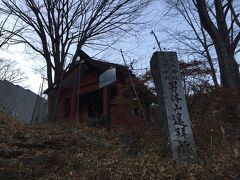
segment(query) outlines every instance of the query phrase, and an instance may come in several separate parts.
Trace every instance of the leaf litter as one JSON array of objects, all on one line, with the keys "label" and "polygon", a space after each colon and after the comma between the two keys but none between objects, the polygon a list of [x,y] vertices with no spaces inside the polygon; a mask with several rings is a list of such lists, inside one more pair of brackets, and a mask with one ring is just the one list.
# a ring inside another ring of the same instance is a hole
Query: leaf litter
[{"label": "leaf litter", "polygon": [[[232,141],[227,143],[223,142],[223,138],[217,139],[215,143],[210,140],[217,137],[203,138],[196,138],[198,158],[193,162],[187,164],[176,161],[165,155],[164,150],[165,147],[162,140],[161,134],[158,128],[151,127],[147,129],[135,128],[137,129],[130,129],[119,127],[113,127],[111,132],[107,132],[105,127],[99,128],[87,127],[86,125],[77,123],[67,124],[53,124],[49,123],[31,124],[23,124],[2,113],[0,115],[0,179],[236,179],[240,178],[240,158],[237,154],[239,153],[239,136],[231,137],[227,137]],[[223,143],[217,143],[218,141]]]}]

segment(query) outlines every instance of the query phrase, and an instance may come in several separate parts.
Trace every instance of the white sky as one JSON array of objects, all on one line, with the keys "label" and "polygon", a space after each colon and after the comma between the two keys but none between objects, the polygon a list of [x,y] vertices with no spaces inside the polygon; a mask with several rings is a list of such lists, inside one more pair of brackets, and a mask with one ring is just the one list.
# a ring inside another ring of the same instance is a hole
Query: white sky
[{"label": "white sky", "polygon": [[40,84],[42,81],[41,75],[40,73],[36,73],[34,69],[32,68],[36,65],[34,65],[34,61],[32,61],[28,55],[24,53],[24,47],[21,45],[16,45],[6,48],[2,48],[0,51],[0,58],[3,58],[7,60],[9,59],[13,60],[17,62],[18,66],[21,70],[26,75],[28,79],[26,80],[21,84],[20,85],[27,89],[29,89],[34,92],[37,93],[38,93],[40,85]]}]

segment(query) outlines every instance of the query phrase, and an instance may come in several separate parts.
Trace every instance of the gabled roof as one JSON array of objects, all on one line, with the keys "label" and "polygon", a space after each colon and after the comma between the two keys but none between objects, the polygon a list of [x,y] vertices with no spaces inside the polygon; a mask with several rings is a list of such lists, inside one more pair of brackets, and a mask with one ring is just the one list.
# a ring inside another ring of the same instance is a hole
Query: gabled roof
[{"label": "gabled roof", "polygon": [[116,68],[117,70],[121,72],[125,72],[129,71],[128,67],[123,65],[112,63],[104,61],[98,60],[94,60],[88,56],[85,52],[81,51],[80,56],[80,60],[70,65],[66,72],[64,76],[66,76],[71,73],[74,69],[78,67],[80,63],[86,64],[88,66],[97,71],[95,72],[101,73],[108,69],[112,68]]},{"label": "gabled roof", "polygon": [[[66,72],[64,73],[63,78],[67,76],[77,68],[81,63],[84,64],[85,64],[96,71],[96,72],[100,74],[101,73],[111,68],[116,68],[118,72],[125,73],[123,74],[130,72],[131,75],[133,75],[132,73],[127,66],[122,65],[108,62],[104,61],[96,60],[94,60],[83,51],[81,49],[79,55],[80,59],[74,63],[70,64],[67,68]],[[55,88],[53,84],[53,87],[49,88],[44,91],[45,94],[48,94],[49,90]]]}]

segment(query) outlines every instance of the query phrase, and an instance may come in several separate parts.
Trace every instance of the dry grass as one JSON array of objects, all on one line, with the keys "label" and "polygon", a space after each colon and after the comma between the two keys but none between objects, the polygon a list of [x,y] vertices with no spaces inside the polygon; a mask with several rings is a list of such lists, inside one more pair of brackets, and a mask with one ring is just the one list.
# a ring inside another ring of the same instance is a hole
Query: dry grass
[{"label": "dry grass", "polygon": [[[233,132],[229,133],[227,124],[223,122],[216,126],[213,119],[209,119],[205,121],[195,117],[194,122],[195,133],[198,155],[197,161],[188,164],[184,164],[173,160],[165,156],[163,150],[165,147],[161,140],[160,131],[156,128],[130,130],[118,127],[114,127],[111,133],[107,133],[105,128],[89,128],[80,124],[63,124],[59,125],[49,124],[43,124],[29,125],[18,123],[13,119],[3,114],[0,114],[0,179],[84,179],[235,179],[240,178],[239,135],[237,129]],[[203,127],[202,124],[209,122],[209,126]]]}]

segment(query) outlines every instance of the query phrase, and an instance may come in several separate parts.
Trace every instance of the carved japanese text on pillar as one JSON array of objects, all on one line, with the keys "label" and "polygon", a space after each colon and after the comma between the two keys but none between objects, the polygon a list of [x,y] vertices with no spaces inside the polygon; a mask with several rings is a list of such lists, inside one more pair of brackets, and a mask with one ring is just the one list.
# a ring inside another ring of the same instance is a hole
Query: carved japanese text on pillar
[{"label": "carved japanese text on pillar", "polygon": [[165,54],[161,57],[160,61],[161,77],[161,81],[163,85],[164,98],[165,102],[169,131],[173,157],[177,159],[180,158],[184,159],[189,157],[192,158],[195,154],[195,148],[192,131],[191,124],[189,117],[185,98],[182,85],[181,74],[179,66],[177,60],[176,53]]}]

